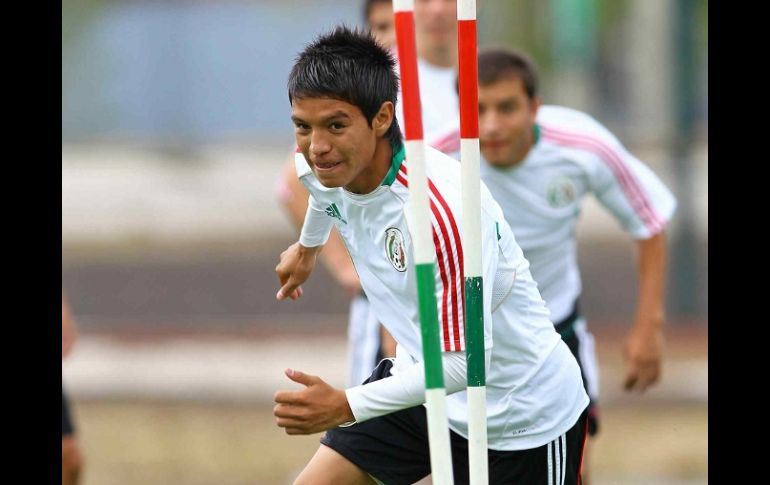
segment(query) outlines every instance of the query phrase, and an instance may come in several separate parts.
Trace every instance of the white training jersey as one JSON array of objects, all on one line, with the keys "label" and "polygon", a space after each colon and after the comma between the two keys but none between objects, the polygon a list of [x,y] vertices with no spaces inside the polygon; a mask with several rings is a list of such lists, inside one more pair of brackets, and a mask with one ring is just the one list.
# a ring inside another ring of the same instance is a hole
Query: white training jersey
[{"label": "white training jersey", "polygon": [[[570,429],[588,403],[576,360],[555,330],[529,271],[529,265],[503,216],[502,210],[482,183],[482,246],[485,342],[490,361],[486,376],[489,448],[499,450],[529,449],[543,445]],[[381,186],[367,195],[353,194],[341,188],[326,188],[316,179],[301,153],[296,155],[296,167],[299,178],[310,192],[309,207],[333,220],[346,244],[374,312],[399,344],[394,373],[423,360],[412,242],[406,210],[408,199],[408,167],[402,148],[393,158],[391,170]],[[436,258],[436,291],[442,352],[465,351],[463,307],[463,253],[459,162],[426,146],[426,169],[430,184],[431,217]],[[467,438],[466,391],[447,396],[449,424],[454,431]]]},{"label": "white training jersey", "polygon": [[[552,321],[557,322],[567,317],[581,292],[581,281],[577,261],[575,230],[584,196],[592,193],[634,239],[645,239],[661,233],[676,208],[676,200],[670,191],[646,165],[626,150],[616,137],[597,121],[585,113],[565,107],[545,105],[539,109],[536,119],[536,142],[523,161],[513,168],[496,168],[485,162],[481,164],[481,177],[503,210],[505,217],[530,263],[532,273],[551,314]],[[442,137],[444,146],[458,145],[459,133]]]},{"label": "white training jersey", "polygon": [[[422,114],[423,140],[430,141],[438,136],[459,129],[459,99],[456,88],[457,70],[453,67],[447,68],[434,65],[418,57],[418,73]],[[399,82],[399,90],[396,108],[396,117],[403,133],[404,127],[402,92]]]}]

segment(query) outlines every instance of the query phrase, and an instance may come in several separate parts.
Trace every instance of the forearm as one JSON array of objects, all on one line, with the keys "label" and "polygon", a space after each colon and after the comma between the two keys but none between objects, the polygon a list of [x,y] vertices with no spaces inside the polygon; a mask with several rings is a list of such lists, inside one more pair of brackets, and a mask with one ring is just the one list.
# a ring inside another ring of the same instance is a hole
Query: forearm
[{"label": "forearm", "polygon": [[[280,193],[279,200],[284,207],[295,227],[301,230],[307,212],[309,195],[307,190],[298,179],[294,167],[294,157],[292,153],[283,174],[282,185],[283,189]],[[338,233],[333,231],[321,254],[321,260],[330,272],[340,281],[347,281],[347,276],[355,272],[347,250]]]},{"label": "forearm", "polygon": [[665,318],[665,307],[664,296],[666,265],[666,257],[665,234],[662,232],[649,239],[638,241],[638,268],[639,282],[637,311],[635,320],[638,326],[644,326],[638,330],[659,330]]},{"label": "forearm", "polygon": [[[425,402],[425,387],[424,364],[419,362],[400,371],[395,374],[368,384],[356,386],[345,391],[351,409],[358,423],[360,422],[421,404]],[[451,394],[464,390],[467,385],[465,352],[444,352],[442,356],[442,361],[446,393]]]}]

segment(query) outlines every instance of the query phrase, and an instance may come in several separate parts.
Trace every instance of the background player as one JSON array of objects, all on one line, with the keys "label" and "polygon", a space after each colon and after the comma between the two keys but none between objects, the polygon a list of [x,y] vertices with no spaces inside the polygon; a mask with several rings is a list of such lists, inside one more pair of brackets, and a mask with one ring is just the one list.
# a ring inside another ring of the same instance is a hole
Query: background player
[{"label": "background player", "polygon": [[[598,430],[599,377],[593,339],[577,306],[582,284],[577,261],[575,229],[584,197],[592,193],[636,242],[639,286],[635,319],[622,350],[626,363],[625,389],[643,391],[658,381],[661,372],[664,314],[664,286],[666,271],[666,243],[664,230],[675,209],[676,199],[649,168],[625,149],[615,136],[589,115],[566,107],[541,105],[536,67],[528,57],[512,49],[481,49],[478,56],[480,145],[482,156],[481,177],[502,207],[506,218],[531,265],[532,274],[549,309],[557,330],[578,359],[591,401],[589,408],[589,435],[594,436]],[[459,147],[459,131],[445,139],[454,139]]]}]

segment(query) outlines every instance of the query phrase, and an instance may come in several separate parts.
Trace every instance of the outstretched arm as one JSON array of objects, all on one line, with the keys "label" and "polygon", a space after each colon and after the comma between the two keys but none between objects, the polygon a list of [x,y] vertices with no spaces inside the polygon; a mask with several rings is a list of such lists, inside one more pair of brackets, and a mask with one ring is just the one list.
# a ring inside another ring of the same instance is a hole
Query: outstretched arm
[{"label": "outstretched arm", "polygon": [[[361,293],[361,286],[356,272],[346,248],[337,231],[333,231],[321,252],[321,261],[335,279],[347,292],[351,297]],[[284,169],[279,194],[280,201],[288,213],[294,225],[298,230],[302,227],[308,206],[308,192],[298,179],[294,165],[294,153],[292,153]]]},{"label": "outstretched arm", "polygon": [[311,195],[308,199],[307,210],[302,225],[299,241],[291,246],[281,254],[279,263],[275,269],[281,285],[276,297],[279,301],[287,298],[296,299],[302,295],[301,285],[307,280],[315,266],[316,258],[322,247],[327,242],[333,225],[332,221]]},{"label": "outstretched arm", "polygon": [[638,305],[634,324],[625,342],[624,353],[627,368],[624,384],[625,389],[643,391],[658,381],[661,373],[663,335],[662,328],[665,320],[664,293],[666,266],[666,241],[664,232],[660,232],[651,238],[637,241],[639,282]]},{"label": "outstretched arm", "polygon": [[[292,380],[306,386],[298,391],[278,391],[273,398],[277,404],[274,409],[277,426],[285,428],[286,434],[310,434],[320,432],[347,423],[360,422],[421,404],[425,402],[425,377],[424,364],[420,362],[399,371],[394,375],[363,385],[356,386],[345,390],[336,389],[316,376],[307,375],[295,370],[287,370],[286,375]],[[465,352],[444,352],[442,356],[445,383],[447,394],[458,392],[467,388]]]}]

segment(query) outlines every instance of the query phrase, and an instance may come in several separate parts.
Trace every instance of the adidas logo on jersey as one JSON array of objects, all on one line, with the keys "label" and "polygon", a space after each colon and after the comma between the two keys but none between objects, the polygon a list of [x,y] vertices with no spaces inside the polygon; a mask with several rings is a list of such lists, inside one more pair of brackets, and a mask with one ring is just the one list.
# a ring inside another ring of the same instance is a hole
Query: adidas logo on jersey
[{"label": "adidas logo on jersey", "polygon": [[338,208],[335,203],[334,203],[325,209],[326,214],[331,217],[336,218],[343,222],[343,223],[347,224],[347,221],[342,217],[340,212]]}]

